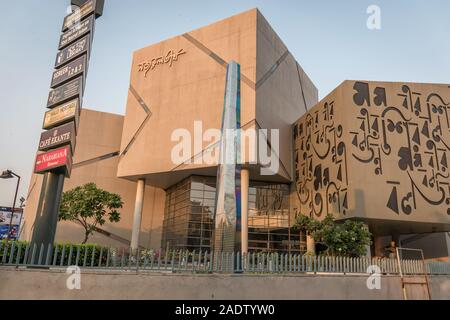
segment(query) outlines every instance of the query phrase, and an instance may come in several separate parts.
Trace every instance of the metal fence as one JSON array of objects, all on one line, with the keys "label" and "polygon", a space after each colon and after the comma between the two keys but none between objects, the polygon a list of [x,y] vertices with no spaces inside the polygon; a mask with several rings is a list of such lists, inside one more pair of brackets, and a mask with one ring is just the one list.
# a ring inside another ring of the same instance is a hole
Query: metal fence
[{"label": "metal fence", "polygon": [[[111,270],[155,271],[172,272],[207,273],[248,273],[265,274],[288,273],[317,274],[324,273],[347,274],[366,274],[369,266],[378,266],[381,274],[394,275],[399,275],[399,263],[397,259],[375,258],[370,259],[365,257],[356,258],[348,257],[316,256],[279,253],[260,253],[254,252],[246,254],[238,253],[212,253],[207,251],[167,250],[138,250],[134,252],[129,248],[109,248],[92,245],[55,245],[33,244],[16,242],[0,243],[0,265],[8,266],[25,267],[57,268],[71,266],[78,266],[82,268],[91,268]],[[428,262],[424,264],[423,260],[400,260],[403,275],[450,275],[450,263],[442,262]]]}]

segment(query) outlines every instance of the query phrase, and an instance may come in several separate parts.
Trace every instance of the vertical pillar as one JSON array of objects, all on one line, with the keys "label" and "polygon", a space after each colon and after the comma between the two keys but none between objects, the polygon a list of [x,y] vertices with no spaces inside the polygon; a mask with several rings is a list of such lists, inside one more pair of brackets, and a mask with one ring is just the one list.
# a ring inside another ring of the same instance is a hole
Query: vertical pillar
[{"label": "vertical pillar", "polygon": [[240,66],[236,62],[232,61],[228,64],[222,121],[222,125],[219,158],[216,187],[214,245],[214,251],[219,253],[223,252],[230,253],[241,250],[241,219],[240,160],[240,134],[237,133],[240,128]]},{"label": "vertical pillar", "polygon": [[133,225],[131,241],[131,248],[133,252],[137,250],[139,246],[139,236],[141,227],[142,213],[144,196],[145,186],[145,179],[139,179],[137,182],[136,198],[135,203],[134,213],[133,220]]},{"label": "vertical pillar", "polygon": [[[365,256],[370,259],[372,258],[371,247],[371,245],[366,245],[365,247],[366,251]],[[369,229],[369,225],[366,223],[365,225],[367,229],[368,231]]]},{"label": "vertical pillar", "polygon": [[42,203],[39,204],[31,241],[32,243],[48,245],[54,243],[55,239],[57,224],[59,216],[59,210],[65,177],[65,174],[59,174],[48,172],[45,175],[42,187],[44,190],[44,195],[42,198]]},{"label": "vertical pillar", "polygon": [[378,257],[382,257],[384,253],[384,240],[385,240],[382,236],[376,235],[374,235],[374,255]]},{"label": "vertical pillar", "polygon": [[365,256],[370,259],[372,258],[371,250],[371,246],[369,245],[367,245],[365,246],[366,252]]},{"label": "vertical pillar", "polygon": [[316,255],[315,254],[315,242],[312,236],[311,235],[307,235],[306,238],[307,249],[307,253]]},{"label": "vertical pillar", "polygon": [[244,254],[248,252],[248,205],[249,183],[249,169],[241,169],[241,252]]},{"label": "vertical pillar", "polygon": [[214,242],[214,251],[217,256],[222,257],[225,253],[225,259],[216,259],[214,264],[221,267],[225,271],[229,271],[233,272],[242,268],[237,264],[238,259],[233,260],[229,258],[232,253],[241,250],[241,231],[242,227],[241,220],[241,172],[240,137],[240,65],[231,60],[227,67],[226,84],[223,110],[219,158],[216,187],[215,215]]}]

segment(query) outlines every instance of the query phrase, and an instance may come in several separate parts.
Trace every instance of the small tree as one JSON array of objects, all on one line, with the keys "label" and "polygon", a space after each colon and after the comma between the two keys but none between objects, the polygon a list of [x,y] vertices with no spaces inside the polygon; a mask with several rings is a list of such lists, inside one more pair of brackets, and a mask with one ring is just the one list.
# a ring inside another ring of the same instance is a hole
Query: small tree
[{"label": "small tree", "polygon": [[350,220],[347,220],[343,223],[339,224],[335,222],[332,215],[328,214],[322,221],[319,221],[303,215],[299,215],[296,219],[295,228],[305,231],[312,236],[315,242],[324,245],[327,249],[325,250],[326,254],[342,256],[361,256],[365,254],[365,246],[371,244],[371,234],[366,226],[362,222]]},{"label": "small tree", "polygon": [[59,220],[70,221],[77,221],[85,228],[85,235],[83,243],[86,243],[89,237],[96,229],[98,225],[103,225],[106,221],[107,217],[111,223],[120,221],[120,213],[116,210],[123,207],[120,195],[114,194],[98,188],[95,183],[88,183],[63,193],[61,201],[59,216]]}]

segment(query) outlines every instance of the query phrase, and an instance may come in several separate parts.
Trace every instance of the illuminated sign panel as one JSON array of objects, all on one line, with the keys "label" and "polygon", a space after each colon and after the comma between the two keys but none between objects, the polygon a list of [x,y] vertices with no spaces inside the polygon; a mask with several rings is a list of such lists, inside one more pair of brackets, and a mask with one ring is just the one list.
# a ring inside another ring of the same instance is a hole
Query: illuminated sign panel
[{"label": "illuminated sign panel", "polygon": [[85,20],[81,21],[79,25],[75,27],[70,29],[63,34],[61,35],[58,49],[62,49],[66,46],[77,40],[83,36],[88,33],[93,33],[95,24],[94,25],[95,19],[93,15]]},{"label": "illuminated sign panel", "polygon": [[55,71],[54,72],[52,77],[51,88],[55,88],[60,85],[78,76],[85,74],[86,70],[87,62],[86,55],[84,55]]},{"label": "illuminated sign panel", "polygon": [[77,23],[78,23],[90,14],[94,12],[96,4],[96,0],[89,0],[73,13],[65,17],[63,24],[62,30],[63,32],[70,28],[75,27],[76,27]]},{"label": "illuminated sign panel", "polygon": [[60,106],[50,110],[45,113],[44,120],[43,129],[50,129],[64,123],[74,120],[76,125],[78,120],[79,110],[79,102],[77,98],[64,104]]},{"label": "illuminated sign panel", "polygon": [[51,108],[59,104],[72,99],[77,98],[81,98],[83,94],[83,77],[80,77],[65,84],[53,90],[49,93],[47,104],[47,108]]},{"label": "illuminated sign panel", "polygon": [[74,43],[70,45],[66,48],[59,52],[58,52],[55,63],[55,68],[58,68],[64,64],[85,53],[89,54],[90,37],[91,36],[87,35],[82,38]]},{"label": "illuminated sign panel", "polygon": [[59,169],[64,173],[68,174],[72,165],[71,159],[72,155],[70,150],[70,146],[64,146],[64,147],[46,152],[47,153],[38,154],[36,158],[34,173],[41,173],[46,172],[50,170],[55,171],[55,169]]},{"label": "illuminated sign panel", "polygon": [[75,132],[75,126],[74,122],[71,122],[49,130],[42,133],[39,144],[39,151],[45,151],[63,145],[70,144],[72,152],[74,151],[75,137],[76,133]]}]

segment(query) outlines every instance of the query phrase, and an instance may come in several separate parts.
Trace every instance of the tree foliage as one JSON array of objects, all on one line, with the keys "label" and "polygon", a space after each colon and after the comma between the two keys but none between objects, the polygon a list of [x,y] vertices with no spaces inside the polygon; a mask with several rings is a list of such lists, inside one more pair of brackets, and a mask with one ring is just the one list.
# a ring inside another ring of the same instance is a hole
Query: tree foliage
[{"label": "tree foliage", "polygon": [[347,220],[343,223],[336,223],[332,215],[328,214],[322,221],[319,221],[304,215],[299,215],[296,219],[295,228],[306,231],[310,235],[311,235],[316,243],[324,245],[326,248],[325,253],[329,255],[358,257],[364,255],[366,251],[366,246],[371,244],[371,234],[365,224],[359,221]]},{"label": "tree foliage", "polygon": [[59,216],[59,220],[72,221],[77,221],[85,228],[85,235],[83,243],[86,243],[89,237],[96,229],[98,225],[103,225],[107,219],[112,223],[120,221],[120,214],[117,209],[122,208],[123,204],[120,195],[116,194],[110,193],[97,187],[95,183],[88,183],[63,193],[61,201]]}]

